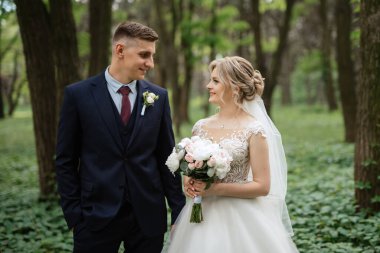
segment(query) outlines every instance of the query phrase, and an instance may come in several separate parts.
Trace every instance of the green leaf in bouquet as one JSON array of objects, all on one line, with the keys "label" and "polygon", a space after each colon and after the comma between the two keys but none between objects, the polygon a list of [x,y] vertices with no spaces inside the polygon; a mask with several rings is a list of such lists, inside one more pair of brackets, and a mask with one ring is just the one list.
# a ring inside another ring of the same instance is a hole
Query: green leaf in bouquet
[{"label": "green leaf in bouquet", "polygon": [[214,181],[214,178],[209,178],[211,179],[207,181],[206,184],[205,190],[209,189],[211,185]]},{"label": "green leaf in bouquet", "polygon": [[187,162],[184,160],[183,159],[180,163],[180,170],[184,172],[187,170],[188,166]]}]

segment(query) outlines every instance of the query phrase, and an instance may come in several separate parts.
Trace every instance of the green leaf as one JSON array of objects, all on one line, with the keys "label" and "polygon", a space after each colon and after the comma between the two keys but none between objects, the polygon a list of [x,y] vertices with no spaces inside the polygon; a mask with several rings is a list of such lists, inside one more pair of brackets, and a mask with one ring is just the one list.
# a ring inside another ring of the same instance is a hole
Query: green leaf
[{"label": "green leaf", "polygon": [[380,203],[380,195],[376,195],[371,199],[371,203]]},{"label": "green leaf", "polygon": [[186,171],[188,168],[188,164],[185,160],[181,160],[180,165],[180,170],[182,171]]},{"label": "green leaf", "polygon": [[370,189],[371,189],[371,183],[369,182],[357,181],[355,185],[356,188],[361,190]]},{"label": "green leaf", "polygon": [[367,159],[365,160],[361,163],[363,167],[367,168],[371,166],[376,166],[378,164],[377,161],[376,161],[372,159]]}]

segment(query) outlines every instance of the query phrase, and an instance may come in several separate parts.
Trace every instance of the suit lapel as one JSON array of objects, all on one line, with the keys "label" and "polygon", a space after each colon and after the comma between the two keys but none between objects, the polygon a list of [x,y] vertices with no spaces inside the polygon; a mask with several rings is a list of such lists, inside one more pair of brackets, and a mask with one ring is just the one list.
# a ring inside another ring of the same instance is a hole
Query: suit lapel
[{"label": "suit lapel", "polygon": [[143,105],[143,93],[148,90],[148,85],[143,81],[137,81],[138,91],[137,97],[136,98],[137,102],[136,104],[137,108],[136,115],[136,119],[135,123],[133,127],[132,133],[129,142],[128,140],[127,150],[129,149],[141,126],[140,126],[142,123],[142,118],[141,113]]},{"label": "suit lapel", "polygon": [[107,84],[103,73],[97,78],[93,80],[92,85],[93,88],[92,91],[98,110],[105,124],[114,140],[118,145],[120,149],[123,149],[122,143],[120,138],[119,131],[114,115],[112,105],[112,99],[110,99],[109,92],[107,88]]}]

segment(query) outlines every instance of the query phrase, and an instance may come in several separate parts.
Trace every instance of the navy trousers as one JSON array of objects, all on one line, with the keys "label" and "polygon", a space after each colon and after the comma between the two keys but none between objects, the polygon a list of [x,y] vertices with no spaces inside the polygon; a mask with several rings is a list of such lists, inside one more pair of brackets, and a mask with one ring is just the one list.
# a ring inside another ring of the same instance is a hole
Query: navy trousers
[{"label": "navy trousers", "polygon": [[117,253],[122,242],[124,245],[125,253],[160,253],[163,246],[164,234],[156,237],[148,237],[144,235],[138,225],[133,212],[133,208],[129,204],[125,204],[119,211],[116,217],[103,229],[99,231],[92,231],[88,229],[83,221],[76,225],[74,229],[74,253]]}]

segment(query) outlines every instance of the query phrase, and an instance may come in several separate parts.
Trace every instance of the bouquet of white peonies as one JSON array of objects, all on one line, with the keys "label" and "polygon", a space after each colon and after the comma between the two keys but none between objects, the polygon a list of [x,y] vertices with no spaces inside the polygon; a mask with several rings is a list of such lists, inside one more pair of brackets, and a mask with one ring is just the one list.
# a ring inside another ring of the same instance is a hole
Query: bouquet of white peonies
[{"label": "bouquet of white peonies", "polygon": [[[198,136],[194,136],[190,138],[185,138],[180,141],[173,150],[166,162],[166,164],[171,172],[173,173],[179,169],[182,174],[204,182],[206,183],[206,189],[208,189],[213,182],[218,179],[223,179],[230,170],[230,163],[232,162],[232,158],[228,152],[217,144],[213,143],[207,139],[203,139]],[[202,199],[201,196],[196,196],[193,201],[194,201],[191,215],[190,222],[195,223],[200,223],[203,219],[201,203]]]}]

